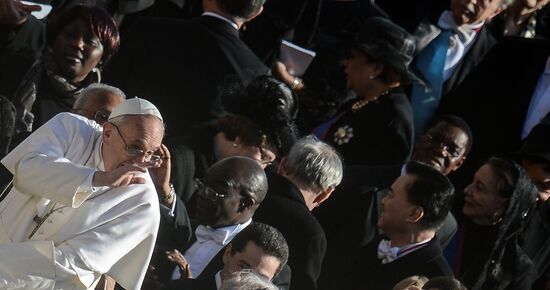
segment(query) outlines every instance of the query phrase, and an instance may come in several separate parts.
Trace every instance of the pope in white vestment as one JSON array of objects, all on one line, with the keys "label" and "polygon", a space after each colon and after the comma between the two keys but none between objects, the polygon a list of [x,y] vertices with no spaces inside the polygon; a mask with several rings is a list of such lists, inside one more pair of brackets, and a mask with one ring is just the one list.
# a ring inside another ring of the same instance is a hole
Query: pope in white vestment
[{"label": "pope in white vestment", "polygon": [[139,289],[145,275],[153,249],[159,224],[159,208],[157,195],[153,184],[147,172],[139,175],[146,183],[115,187],[91,187],[95,171],[105,171],[101,148],[103,139],[101,127],[94,122],[80,116],[69,113],[61,113],[53,118],[24,141],[1,161],[14,176],[13,187],[0,206],[0,289],[93,289],[104,272],[126,289]]}]

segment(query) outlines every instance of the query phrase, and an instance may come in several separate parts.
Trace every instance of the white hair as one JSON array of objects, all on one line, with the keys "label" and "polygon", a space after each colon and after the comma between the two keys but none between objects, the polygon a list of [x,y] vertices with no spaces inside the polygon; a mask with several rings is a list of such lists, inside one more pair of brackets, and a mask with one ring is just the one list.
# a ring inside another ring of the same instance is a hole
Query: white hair
[{"label": "white hair", "polygon": [[288,155],[284,164],[285,173],[296,178],[302,182],[316,189],[326,190],[331,187],[335,187],[341,182],[343,175],[343,167],[341,158],[337,152],[329,145],[310,135],[298,140],[292,147]]},{"label": "white hair", "polygon": [[81,93],[78,96],[73,106],[73,109],[80,109],[85,108],[88,104],[89,98],[98,92],[99,90],[108,92],[121,98],[122,101],[127,98],[123,91],[116,87],[100,83],[94,83],[83,89]]},{"label": "white hair", "polygon": [[220,290],[280,290],[273,283],[266,278],[258,274],[250,269],[244,269],[234,273],[228,278],[223,281]]}]

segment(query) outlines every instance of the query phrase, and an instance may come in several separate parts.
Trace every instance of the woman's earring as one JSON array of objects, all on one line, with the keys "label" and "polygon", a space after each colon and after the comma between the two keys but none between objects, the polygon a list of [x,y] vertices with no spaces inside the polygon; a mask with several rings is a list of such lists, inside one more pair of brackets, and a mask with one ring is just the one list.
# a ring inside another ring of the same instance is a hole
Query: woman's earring
[{"label": "woman's earring", "polygon": [[493,221],[492,225],[495,225],[501,222],[503,218],[502,215],[499,215],[498,211],[493,214]]}]

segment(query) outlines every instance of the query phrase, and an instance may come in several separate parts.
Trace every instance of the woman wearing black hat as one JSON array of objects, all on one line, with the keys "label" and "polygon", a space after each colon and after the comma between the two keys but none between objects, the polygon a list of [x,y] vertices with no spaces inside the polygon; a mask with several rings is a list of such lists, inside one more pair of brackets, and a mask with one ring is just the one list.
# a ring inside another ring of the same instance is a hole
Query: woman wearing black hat
[{"label": "woman wearing black hat", "polygon": [[[233,156],[245,156],[256,160],[265,168],[279,157],[284,156],[293,144],[297,137],[294,119],[297,109],[297,104],[292,90],[279,81],[271,77],[259,77],[245,88],[232,84],[225,88],[221,98],[225,108],[229,113],[217,119],[190,129],[185,136],[175,137],[167,140],[167,147],[163,147],[164,158],[170,158],[172,162],[164,162],[163,166],[171,165],[170,168],[162,168],[158,170],[151,170],[153,180],[159,188],[160,203],[171,205],[175,202],[182,202],[187,208],[189,216],[193,217],[195,212],[193,195],[196,189],[195,178],[202,178],[209,167],[219,160]],[[169,181],[173,183],[172,190]]]},{"label": "woman wearing black hat", "polygon": [[345,163],[349,165],[381,165],[402,164],[409,158],[413,141],[412,108],[401,87],[410,82],[422,82],[408,68],[415,50],[415,42],[413,37],[403,29],[390,21],[379,17],[368,18],[354,38],[350,57],[345,64],[345,71],[347,78],[347,86],[357,94],[358,98],[343,107],[344,109],[334,118],[315,129],[315,134],[323,140],[332,144],[343,156]]}]

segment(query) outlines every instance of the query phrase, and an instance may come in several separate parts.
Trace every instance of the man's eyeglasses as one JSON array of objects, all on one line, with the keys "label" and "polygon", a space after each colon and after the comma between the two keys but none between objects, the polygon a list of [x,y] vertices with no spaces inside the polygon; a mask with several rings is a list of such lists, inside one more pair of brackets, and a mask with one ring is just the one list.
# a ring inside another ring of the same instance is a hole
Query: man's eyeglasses
[{"label": "man's eyeglasses", "polygon": [[226,198],[231,196],[232,195],[226,193],[224,194],[218,192],[214,190],[203,181],[203,180],[199,179],[195,179],[195,180],[197,187],[199,193],[201,193],[207,198],[211,200],[216,200]]},{"label": "man's eyeglasses", "polygon": [[118,127],[118,126],[113,123],[109,123],[115,127],[124,144],[128,155],[134,157],[139,157],[144,156],[145,160],[154,161],[159,161],[162,159],[160,155],[154,154],[157,151],[149,151],[147,152],[141,149],[134,147],[130,147],[126,142]]},{"label": "man's eyeglasses", "polygon": [[441,136],[433,136],[429,134],[423,134],[422,137],[424,141],[427,145],[434,146],[434,145],[439,147],[439,149],[443,145],[445,150],[451,157],[456,158],[460,157],[462,153],[462,150],[449,140],[445,140],[445,138]]},{"label": "man's eyeglasses", "polygon": [[80,108],[76,108],[73,110],[77,111],[81,111],[93,114],[93,120],[95,120],[98,124],[102,124],[108,121],[109,115],[110,117],[111,112],[105,110],[99,109],[99,110],[95,112],[88,110]]}]

